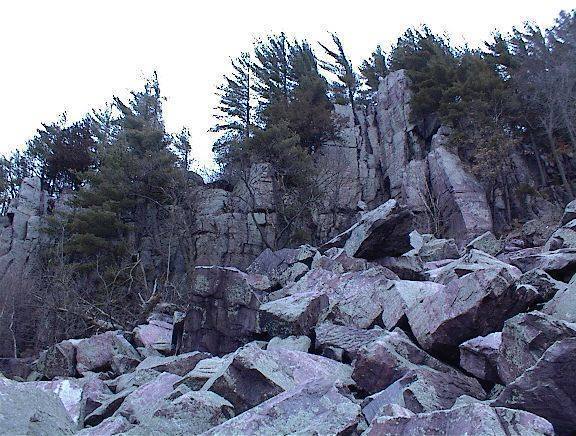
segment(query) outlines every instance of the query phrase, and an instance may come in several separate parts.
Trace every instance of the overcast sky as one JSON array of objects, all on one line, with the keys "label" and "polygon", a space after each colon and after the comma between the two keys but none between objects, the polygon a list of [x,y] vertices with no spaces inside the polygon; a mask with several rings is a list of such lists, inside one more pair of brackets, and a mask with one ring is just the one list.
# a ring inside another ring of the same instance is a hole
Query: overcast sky
[{"label": "overcast sky", "polygon": [[338,33],[354,63],[359,64],[379,43],[387,49],[407,27],[426,23],[435,31],[449,33],[455,41],[478,45],[488,38],[494,29],[506,31],[530,18],[545,27],[550,25],[560,10],[575,7],[574,0],[496,0],[470,1],[428,0],[392,1],[324,0],[163,1],[131,0],[43,0],[39,1],[7,0],[0,3],[0,37],[1,57],[0,152],[5,153],[25,143],[43,122],[53,121],[65,110],[72,121],[81,117],[92,108],[100,106],[114,95],[125,96],[129,90],[141,86],[143,76],[157,69],[162,90],[167,99],[164,114],[168,131],[178,131],[183,125],[190,128],[195,155],[202,163],[209,162],[213,138],[207,131],[213,123],[214,91],[223,74],[229,70],[229,58],[249,48],[254,38],[267,32],[284,32],[313,42],[329,40],[328,30]]}]

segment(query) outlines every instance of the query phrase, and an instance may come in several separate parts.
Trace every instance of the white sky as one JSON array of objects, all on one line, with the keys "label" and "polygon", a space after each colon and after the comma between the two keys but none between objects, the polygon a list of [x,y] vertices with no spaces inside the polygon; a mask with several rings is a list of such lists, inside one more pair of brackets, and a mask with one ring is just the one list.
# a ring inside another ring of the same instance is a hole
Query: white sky
[{"label": "white sky", "polygon": [[329,41],[328,30],[338,32],[350,57],[357,64],[368,56],[378,43],[387,49],[407,27],[426,23],[435,31],[449,33],[456,42],[466,41],[471,45],[481,44],[495,28],[505,32],[531,18],[544,27],[550,26],[560,10],[576,7],[574,0],[488,0],[478,1],[424,0],[394,1],[290,0],[286,1],[260,0],[227,1],[67,0],[2,0],[0,4],[0,82],[2,86],[0,110],[0,154],[25,144],[42,122],[54,121],[65,110],[71,120],[80,118],[91,109],[111,100],[112,95],[125,96],[128,90],[138,88],[142,83],[142,77],[157,69],[163,94],[168,98],[164,113],[168,131],[178,131],[183,126],[190,127],[195,155],[201,163],[210,163],[212,135],[206,132],[213,124],[213,108],[217,102],[214,91],[223,73],[229,71],[229,58],[249,49],[254,38],[267,32],[284,32],[311,42]]}]

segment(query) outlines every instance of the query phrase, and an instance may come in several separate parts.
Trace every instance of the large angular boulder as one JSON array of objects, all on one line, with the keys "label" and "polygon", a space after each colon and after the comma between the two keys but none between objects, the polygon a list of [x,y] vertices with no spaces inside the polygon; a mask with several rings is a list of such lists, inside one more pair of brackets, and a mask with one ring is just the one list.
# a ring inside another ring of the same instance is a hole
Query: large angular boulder
[{"label": "large angular boulder", "polygon": [[416,255],[424,262],[429,262],[438,261],[446,259],[456,259],[460,257],[460,253],[454,239],[440,239],[431,234],[420,234],[417,230],[410,233],[410,242],[413,249],[406,253],[408,255]]},{"label": "large angular boulder", "polygon": [[143,421],[153,415],[157,408],[161,405],[163,400],[169,396],[174,390],[174,384],[181,380],[181,376],[165,372],[151,381],[137,388],[125,398],[115,414],[123,416],[131,423],[136,424]]},{"label": "large angular boulder", "polygon": [[511,383],[525,371],[536,363],[546,351],[550,347],[557,341],[568,338],[576,338],[576,324],[568,323],[537,311],[520,314],[506,321],[502,333],[502,340],[497,361],[498,370],[501,380],[506,384]]},{"label": "large angular boulder", "polygon": [[270,284],[268,279],[263,276],[244,273],[234,268],[216,267],[197,267],[195,281],[190,299],[190,304],[183,327],[182,351],[207,351],[213,354],[225,354],[233,351],[244,343],[249,342],[258,331],[258,310]]},{"label": "large angular boulder", "polygon": [[114,416],[106,419],[96,426],[84,428],[77,433],[78,436],[110,436],[114,435],[121,434],[129,430],[132,426],[127,419],[122,416]]},{"label": "large angular boulder", "polygon": [[78,420],[82,425],[86,417],[91,414],[97,409],[104,404],[109,397],[113,394],[108,385],[102,380],[96,377],[92,377],[84,383],[81,394],[79,418]]},{"label": "large angular boulder", "polygon": [[352,377],[358,388],[370,395],[383,390],[412,370],[428,367],[441,372],[452,374],[456,377],[460,375],[457,370],[441,362],[413,344],[403,332],[397,330],[393,332],[387,332],[382,336],[359,349],[353,365]]},{"label": "large angular boulder", "polygon": [[0,378],[0,431],[7,435],[65,435],[72,434],[76,427],[58,396],[51,392],[46,392],[32,384],[22,383]]},{"label": "large angular boulder", "polygon": [[569,248],[576,249],[576,219],[574,219],[565,224],[554,232],[550,237],[544,246],[545,251],[555,250],[565,248]]},{"label": "large angular boulder", "polygon": [[150,416],[146,418],[137,426],[125,434],[139,436],[145,434],[153,435],[158,434],[176,436],[181,436],[193,434],[200,434],[216,426],[225,422],[234,416],[233,406],[226,400],[210,391],[193,391],[182,395],[173,400],[169,399],[162,402]]},{"label": "large angular boulder", "polygon": [[526,288],[526,291],[532,290],[537,292],[539,295],[539,302],[546,302],[555,296],[555,294],[566,289],[567,284],[553,278],[547,273],[540,269],[533,269],[523,274],[516,282],[516,288],[521,287]]},{"label": "large angular boulder", "polygon": [[133,386],[106,397],[97,408],[85,417],[84,422],[84,426],[97,426],[107,419],[112,417],[122,404],[127,397],[137,389]]},{"label": "large angular boulder", "polygon": [[406,208],[402,206],[396,200],[392,199],[373,210],[363,214],[359,221],[347,230],[326,243],[320,248],[327,249],[333,247],[343,247],[348,255],[368,259],[373,259],[386,256],[399,256],[410,249],[410,243],[409,234],[413,227],[413,214]]},{"label": "large angular boulder", "polygon": [[136,371],[141,370],[152,369],[161,372],[166,372],[178,375],[183,376],[193,370],[199,361],[211,357],[210,353],[200,352],[191,352],[175,356],[165,357],[158,357],[152,356],[145,359],[135,368]]},{"label": "large angular boulder", "polygon": [[434,282],[399,280],[389,281],[386,293],[386,300],[387,304],[384,305],[381,317],[383,325],[390,330],[398,326],[405,318],[407,313],[414,306],[418,304],[425,298],[445,291],[445,286]]},{"label": "large angular boulder", "polygon": [[139,360],[140,356],[131,344],[122,336],[121,332],[111,331],[84,339],[76,343],[76,370],[81,374],[89,371],[98,372],[105,371],[111,369],[114,356],[127,356]]},{"label": "large angular boulder", "polygon": [[151,323],[136,326],[133,331],[134,335],[134,341],[138,347],[148,347],[159,350],[163,350],[170,349],[172,340],[172,324],[160,321],[152,321]]},{"label": "large angular boulder", "polygon": [[329,305],[329,297],[324,293],[315,291],[299,293],[266,303],[260,306],[259,319],[259,324],[260,330],[273,336],[278,335],[282,336],[293,335],[305,335],[309,334]]},{"label": "large angular boulder", "polygon": [[375,260],[376,263],[389,269],[399,276],[401,279],[408,280],[424,280],[424,265],[420,257],[406,254],[398,257],[386,257]]},{"label": "large angular boulder", "polygon": [[368,330],[345,326],[338,325],[328,322],[324,322],[315,327],[315,349],[325,355],[326,350],[335,348],[343,351],[345,360],[352,361],[357,355],[359,350],[373,341],[388,334],[385,331],[377,328]]},{"label": "large angular boulder", "polygon": [[70,340],[66,340],[52,346],[41,353],[39,357],[34,364],[34,369],[43,377],[50,380],[58,376],[65,377],[72,377],[76,376],[76,345],[79,341]]},{"label": "large angular boulder", "polygon": [[354,430],[360,419],[360,407],[340,392],[333,382],[325,380],[317,380],[298,385],[287,391],[279,394],[257,406],[208,431],[204,435],[249,434],[342,434],[348,434]]},{"label": "large angular boulder", "polygon": [[319,268],[314,268],[299,281],[281,290],[277,297],[284,297],[262,305],[260,319],[261,329],[273,335],[291,335],[308,334],[317,322],[327,319],[339,324],[363,328],[367,328],[371,326],[381,313],[386,303],[385,290],[391,277],[387,269],[377,266],[373,266],[368,269],[354,272],[338,273]]},{"label": "large angular boulder", "polygon": [[267,346],[267,349],[281,348],[285,348],[296,351],[307,352],[309,351],[311,344],[311,339],[307,336],[290,336],[285,338],[275,337],[270,340]]},{"label": "large angular boulder", "polygon": [[576,426],[576,379],[573,375],[576,371],[576,338],[571,337],[557,341],[547,349],[537,362],[511,383],[507,385],[494,402],[493,405],[528,411],[544,418],[552,423],[556,432],[561,435],[566,434],[572,434]]},{"label": "large angular boulder", "polygon": [[253,407],[272,397],[303,383],[312,380],[323,379],[348,385],[352,384],[351,375],[352,370],[349,366],[323,357],[281,348],[269,350],[263,350],[249,343],[228,358],[226,364],[208,380],[202,389],[211,391],[216,393],[232,403],[236,411],[240,413]]},{"label": "large angular boulder", "polygon": [[487,335],[474,338],[462,343],[459,347],[460,351],[460,366],[466,371],[478,378],[487,381],[498,383],[500,380],[498,373],[498,366],[497,364],[499,351],[502,340],[502,332],[496,332]]},{"label": "large angular boulder", "polygon": [[456,372],[447,373],[423,367],[409,372],[382,391],[371,396],[371,402],[366,405],[365,409],[379,409],[388,404],[396,404],[415,413],[422,413],[451,408],[459,397],[463,395],[468,395],[483,401],[486,394],[476,379]]},{"label": "large angular boulder", "polygon": [[524,272],[537,268],[545,271],[553,277],[559,280],[567,282],[576,272],[576,248],[567,248],[552,251],[548,251],[532,254],[525,256],[515,256],[509,260],[510,262]]},{"label": "large angular boulder", "polygon": [[469,339],[500,330],[505,320],[527,309],[537,300],[537,293],[523,292],[513,286],[516,277],[512,276],[507,268],[492,268],[468,273],[448,283],[444,291],[423,298],[421,302],[411,307],[407,314],[409,324],[418,342],[425,350],[447,356],[457,355],[458,345]]},{"label": "large angular boulder", "polygon": [[469,434],[503,436],[512,436],[537,435],[554,436],[554,430],[551,424],[543,418],[528,412],[503,408],[499,407],[495,408],[479,403],[475,403],[447,410],[442,410],[410,416],[398,416],[394,417],[384,416],[374,419],[364,435],[373,436],[386,434],[393,435],[419,436],[424,435],[462,435]]},{"label": "large angular boulder", "polygon": [[81,399],[85,381],[74,379],[59,379],[57,380],[49,381],[29,382],[25,384],[34,387],[45,392],[53,393],[59,398],[72,422],[78,424],[81,417]]},{"label": "large angular boulder", "polygon": [[542,310],[545,313],[552,315],[557,318],[570,322],[576,322],[576,283],[572,280],[570,284],[563,289],[559,290],[550,301],[545,304]]},{"label": "large angular boulder", "polygon": [[224,366],[229,364],[227,358],[217,357],[214,357],[202,360],[196,365],[194,369],[185,375],[181,381],[175,384],[176,387],[182,384],[193,390],[200,390],[206,383],[210,379],[222,370]]},{"label": "large angular boulder", "polygon": [[475,238],[466,245],[467,250],[474,249],[482,251],[490,255],[495,256],[499,254],[504,248],[504,241],[497,239],[495,235],[492,232],[488,231]]}]

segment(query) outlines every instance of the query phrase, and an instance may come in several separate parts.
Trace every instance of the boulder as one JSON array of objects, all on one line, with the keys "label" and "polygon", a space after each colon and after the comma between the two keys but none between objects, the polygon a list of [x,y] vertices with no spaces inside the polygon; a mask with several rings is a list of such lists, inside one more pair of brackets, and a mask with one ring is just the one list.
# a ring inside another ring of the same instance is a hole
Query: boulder
[{"label": "boulder", "polygon": [[181,376],[165,372],[151,381],[138,387],[134,391],[127,395],[115,414],[123,416],[131,423],[136,424],[143,421],[153,415],[156,409],[162,404],[163,400],[173,392],[175,383],[181,380]]},{"label": "boulder", "polygon": [[79,373],[84,373],[88,371],[101,372],[111,369],[114,356],[120,356],[124,355],[139,360],[140,356],[131,344],[124,338],[120,332],[114,332],[110,331],[102,334],[96,335],[86,339],[76,342],[76,368]]},{"label": "boulder", "polygon": [[[369,269],[377,265],[364,259],[361,259],[348,256],[343,248],[333,248],[328,250],[322,255],[316,256],[312,263],[312,269],[316,269],[320,268],[334,273],[357,272]],[[389,279],[398,279],[398,277],[390,270],[383,268],[381,270],[387,273]]]},{"label": "boulder", "polygon": [[415,415],[412,411],[397,404],[391,404],[386,402],[380,403],[378,400],[378,393],[366,398],[362,404],[362,412],[367,422],[369,423],[377,417],[410,417]]},{"label": "boulder", "polygon": [[135,369],[138,370],[152,369],[161,372],[166,372],[178,375],[183,376],[193,370],[199,361],[211,357],[210,354],[203,352],[191,352],[175,356],[165,357],[149,357],[143,360]]},{"label": "boulder", "polygon": [[345,326],[336,325],[329,322],[324,322],[315,327],[315,348],[327,357],[331,356],[325,352],[328,350],[332,351],[336,348],[341,350],[346,356],[340,356],[339,360],[344,359],[351,362],[357,356],[358,352],[362,347],[387,334],[386,332],[380,329],[374,329],[368,330]]},{"label": "boulder", "polygon": [[536,363],[546,351],[551,346],[557,341],[568,338],[576,337],[576,324],[564,322],[541,312],[533,312],[520,314],[506,321],[502,333],[502,341],[497,362],[498,370],[501,380],[506,384],[511,383],[525,371]]},{"label": "boulder", "polygon": [[212,357],[200,361],[193,370],[186,374],[181,381],[175,384],[175,386],[185,385],[192,390],[200,390],[205,385],[207,381],[220,371],[228,363],[227,359],[219,357]]},{"label": "boulder", "polygon": [[184,394],[173,400],[163,401],[150,416],[143,420],[141,424],[131,429],[125,434],[139,436],[144,434],[155,435],[160,434],[164,435],[179,436],[194,434],[200,434],[216,426],[225,422],[234,416],[234,411],[232,405],[220,396],[208,391],[193,391]]},{"label": "boulder", "polygon": [[488,231],[475,238],[466,245],[466,249],[469,250],[474,249],[482,251],[490,255],[495,256],[499,254],[504,248],[504,241],[497,239],[493,233]]},{"label": "boulder", "polygon": [[78,436],[110,436],[120,434],[122,434],[130,429],[132,426],[127,419],[122,416],[114,416],[116,417],[111,417],[104,420],[99,424],[93,427],[84,428],[77,433]]},{"label": "boulder", "polygon": [[2,433],[8,435],[65,435],[72,434],[76,427],[58,396],[51,392],[44,391],[33,384],[16,382],[8,379],[0,379],[0,428]]},{"label": "boulder", "polygon": [[267,333],[272,336],[277,335],[283,336],[290,335],[307,335],[316,324],[323,313],[328,307],[329,303],[329,297],[324,293],[314,291],[310,291],[287,296],[264,304],[260,306],[259,319],[260,330]]},{"label": "boulder", "polygon": [[358,350],[353,366],[352,378],[356,383],[358,388],[370,395],[383,390],[412,370],[428,367],[441,372],[452,374],[456,377],[460,375],[458,371],[434,358],[413,344],[403,332],[397,330],[393,332],[384,332],[383,336],[376,339]]},{"label": "boulder", "polygon": [[284,348],[296,351],[307,352],[309,351],[311,345],[311,341],[309,337],[305,336],[290,336],[286,338],[275,337],[270,340],[268,344],[267,349]]},{"label": "boulder", "polygon": [[195,281],[190,299],[190,304],[183,327],[182,351],[206,351],[212,354],[225,354],[233,351],[244,343],[249,342],[258,331],[258,310],[270,284],[268,279],[264,276],[243,273],[235,268],[215,267],[197,267]]},{"label": "boulder", "polygon": [[373,210],[363,214],[359,221],[347,230],[326,243],[320,248],[325,250],[334,247],[343,248],[349,256],[371,259],[387,256],[399,256],[410,249],[409,233],[413,227],[413,214],[407,208],[403,207],[395,200],[391,199]]},{"label": "boulder", "polygon": [[572,280],[571,283],[563,289],[559,290],[550,301],[545,304],[542,310],[545,313],[552,315],[557,318],[570,322],[576,322],[576,284]]},{"label": "boulder", "polygon": [[76,376],[76,345],[77,341],[70,340],[66,340],[52,346],[41,353],[34,365],[34,369],[45,378],[50,380],[58,376],[65,377],[72,377]]},{"label": "boulder", "polygon": [[348,385],[352,384],[350,377],[352,369],[348,366],[323,357],[281,348],[269,350],[263,350],[256,346],[250,344],[240,349],[228,358],[225,365],[207,381],[202,389],[211,391],[216,393],[232,403],[236,411],[240,413],[253,407],[272,397],[303,383],[312,380],[323,379]]},{"label": "boulder", "polygon": [[243,434],[321,434],[349,434],[356,426],[360,418],[360,407],[340,392],[333,382],[325,380],[316,380],[300,384],[285,392],[280,393],[267,401],[206,432],[205,435]]},{"label": "boulder", "polygon": [[536,291],[539,295],[538,302],[545,302],[553,298],[557,292],[565,290],[567,286],[566,284],[553,278],[547,273],[541,269],[534,269],[525,273],[517,280],[516,285],[517,288],[525,288],[523,292]]},{"label": "boulder", "polygon": [[497,364],[500,345],[502,341],[502,332],[496,332],[487,335],[474,338],[462,343],[459,347],[460,351],[460,366],[466,371],[478,378],[487,381],[497,383],[500,381]]},{"label": "boulder", "polygon": [[91,414],[107,400],[112,394],[112,392],[108,386],[103,381],[96,377],[93,377],[84,383],[81,394],[80,405],[79,421],[82,425],[86,417]]},{"label": "boulder", "polygon": [[561,220],[561,224],[564,225],[573,220],[576,219],[576,200],[574,200],[569,203],[566,206]]},{"label": "boulder", "polygon": [[150,324],[139,325],[134,328],[134,341],[138,347],[147,347],[159,350],[165,350],[167,346],[171,346],[172,338],[172,325],[163,323],[148,323]]},{"label": "boulder", "polygon": [[576,219],[575,219],[565,224],[554,232],[550,237],[544,246],[544,251],[557,250],[557,249],[568,248],[576,249]]},{"label": "boulder", "polygon": [[516,255],[515,257],[510,259],[510,263],[517,267],[524,272],[537,268],[543,270],[556,279],[567,282],[576,272],[576,249],[558,249],[560,250],[549,251],[521,256]]},{"label": "boulder", "polygon": [[454,239],[439,239],[430,234],[421,235],[414,230],[411,234],[411,244],[413,249],[406,254],[408,255],[416,255],[424,262],[437,261],[447,259],[456,259],[460,257],[459,251]]},{"label": "boulder", "polygon": [[463,395],[468,395],[481,400],[485,398],[486,394],[476,379],[456,372],[447,373],[427,368],[419,368],[411,371],[385,389],[371,396],[371,401],[364,409],[371,408],[374,415],[374,409],[379,409],[386,404],[396,404],[415,413],[422,413],[451,408],[459,397]]},{"label": "boulder", "polygon": [[506,267],[478,270],[465,274],[460,278],[453,280],[446,286],[445,291],[424,297],[421,302],[411,307],[407,314],[408,322],[418,342],[425,350],[449,357],[457,355],[458,345],[467,340],[501,330],[505,320],[527,309],[537,300],[537,293],[526,292],[513,286],[516,277],[512,276]]},{"label": "boulder", "polygon": [[122,404],[126,397],[136,390],[134,386],[107,397],[103,400],[101,405],[85,417],[84,422],[84,426],[97,426],[105,420],[113,416],[113,415]]},{"label": "boulder", "polygon": [[395,280],[389,282],[386,294],[386,300],[387,304],[384,305],[381,317],[383,325],[390,330],[398,326],[406,317],[407,312],[414,306],[420,303],[425,297],[432,296],[437,293],[442,293],[445,289],[444,285],[432,282],[420,281]]},{"label": "boulder", "polygon": [[414,416],[382,416],[374,419],[364,435],[373,436],[386,434],[393,435],[417,436],[424,435],[462,435],[469,434],[505,436],[543,435],[554,436],[554,430],[549,422],[540,417],[528,412],[503,408],[499,407],[495,408],[479,403],[475,403],[456,408],[419,414]]},{"label": "boulder", "polygon": [[386,257],[378,259],[375,262],[380,265],[385,267],[397,274],[400,279],[407,280],[424,280],[424,265],[420,257],[413,255],[403,255],[399,257]]},{"label": "boulder", "polygon": [[572,434],[576,426],[576,379],[574,375],[576,368],[576,338],[572,337],[557,341],[547,349],[537,362],[511,383],[507,385],[495,401],[494,405],[516,409],[520,409],[539,415],[552,423],[557,434]]},{"label": "boulder", "polygon": [[55,394],[61,401],[71,421],[78,425],[81,415],[81,401],[84,381],[76,379],[58,379],[60,380],[31,382],[25,383],[28,385],[43,391]]}]

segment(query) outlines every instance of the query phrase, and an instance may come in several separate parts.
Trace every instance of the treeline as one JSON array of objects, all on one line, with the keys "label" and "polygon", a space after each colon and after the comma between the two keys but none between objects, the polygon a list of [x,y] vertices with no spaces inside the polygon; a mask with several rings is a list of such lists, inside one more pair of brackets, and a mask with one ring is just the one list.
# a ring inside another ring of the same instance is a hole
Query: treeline
[{"label": "treeline", "polygon": [[573,12],[561,12],[553,27],[545,31],[530,22],[508,35],[497,34],[482,48],[458,47],[443,35],[434,34],[428,27],[407,30],[386,54],[379,45],[369,58],[357,67],[353,65],[337,35],[328,43],[319,43],[317,53],[307,41],[289,41],[284,34],[274,35],[255,43],[253,49],[232,60],[233,73],[225,77],[220,89],[219,124],[213,129],[223,134],[213,147],[225,177],[233,177],[247,162],[260,161],[273,162],[279,175],[291,175],[284,185],[286,191],[294,190],[300,198],[312,196],[303,187],[311,186],[314,174],[310,167],[311,156],[328,141],[337,139],[341,121],[334,115],[333,104],[349,104],[357,124],[359,112],[369,103],[382,78],[390,72],[402,69],[407,71],[413,88],[412,112],[413,122],[435,126],[442,125],[451,128],[450,144],[483,182],[492,206],[499,200],[505,204],[507,222],[513,219],[511,200],[515,191],[534,189],[510,178],[515,153],[527,155],[537,168],[539,193],[560,204],[572,198],[574,190],[576,138],[576,18]]}]

